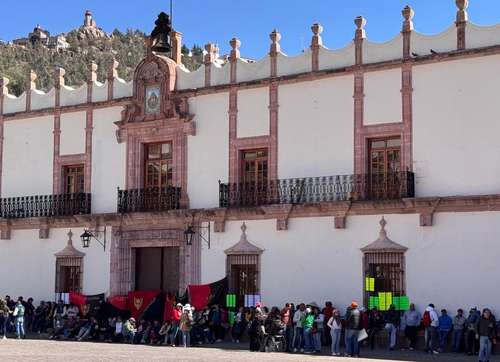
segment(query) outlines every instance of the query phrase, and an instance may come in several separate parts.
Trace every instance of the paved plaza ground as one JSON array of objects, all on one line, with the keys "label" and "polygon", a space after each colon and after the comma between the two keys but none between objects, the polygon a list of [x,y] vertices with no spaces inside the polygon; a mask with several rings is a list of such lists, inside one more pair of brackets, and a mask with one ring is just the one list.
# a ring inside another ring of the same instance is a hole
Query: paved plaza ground
[{"label": "paved plaza ground", "polygon": [[[232,344],[220,344],[208,347],[195,347],[186,349],[179,347],[156,347],[140,345],[113,344],[103,343],[50,341],[46,340],[22,340],[8,339],[0,342],[0,361],[40,361],[61,362],[76,361],[80,362],[93,361],[183,361],[191,362],[198,361],[264,362],[269,361],[310,361],[314,362],[333,361],[349,361],[354,360],[362,362],[389,361],[422,361],[463,362],[468,361],[473,362],[477,361],[477,356],[471,357],[448,353],[435,356],[425,354],[421,352],[399,351],[390,352],[382,350],[363,353],[363,358],[355,359],[338,357],[296,354],[250,352],[239,348],[245,347],[241,345],[237,348]],[[500,356],[495,356],[490,362],[500,362]]]}]

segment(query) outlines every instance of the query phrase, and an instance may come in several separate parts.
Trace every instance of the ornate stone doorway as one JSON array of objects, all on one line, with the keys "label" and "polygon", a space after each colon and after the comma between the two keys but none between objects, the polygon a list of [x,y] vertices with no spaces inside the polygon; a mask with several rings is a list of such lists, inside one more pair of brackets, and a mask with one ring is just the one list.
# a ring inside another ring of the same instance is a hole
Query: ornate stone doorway
[{"label": "ornate stone doorway", "polygon": [[138,290],[161,290],[177,293],[183,293],[188,284],[199,284],[201,279],[201,246],[199,237],[194,237],[191,245],[186,245],[183,234],[184,224],[165,228],[147,228],[149,225],[129,226],[113,231],[111,254],[110,295],[126,295],[129,291]]}]

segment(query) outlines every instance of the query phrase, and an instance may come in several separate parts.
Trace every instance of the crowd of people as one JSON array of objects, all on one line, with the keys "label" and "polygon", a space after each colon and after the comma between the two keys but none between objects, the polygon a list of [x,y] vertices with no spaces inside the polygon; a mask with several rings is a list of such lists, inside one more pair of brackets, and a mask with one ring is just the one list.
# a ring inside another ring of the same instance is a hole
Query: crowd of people
[{"label": "crowd of people", "polygon": [[[9,334],[23,340],[27,333],[48,335],[50,339],[85,341],[86,340],[189,347],[197,345],[218,343],[229,339],[236,344],[248,339],[250,351],[281,351],[310,354],[321,353],[325,345],[333,356],[359,356],[361,347],[373,349],[381,342],[378,336],[385,335],[388,350],[399,348],[413,350],[418,349],[418,337],[421,332],[424,338],[423,351],[434,354],[446,352],[465,353],[469,355],[478,355],[479,361],[486,362],[490,359],[500,326],[489,309],[471,308],[467,316],[460,308],[452,317],[445,308],[438,312],[433,304],[429,304],[421,314],[412,303],[405,312],[398,311],[391,305],[387,311],[380,311],[376,308],[366,310],[353,301],[345,312],[335,308],[332,302],[326,302],[322,309],[315,303],[286,304],[283,308],[259,306],[231,311],[216,305],[197,310],[188,304],[175,304],[170,315],[165,321],[158,319],[149,320],[110,314],[109,304],[104,300],[93,312],[83,315],[77,305],[41,301],[36,308],[31,297],[25,301],[21,296],[15,302],[7,295],[4,300],[0,300],[0,335],[5,339]],[[345,352],[341,355],[341,344]]]}]

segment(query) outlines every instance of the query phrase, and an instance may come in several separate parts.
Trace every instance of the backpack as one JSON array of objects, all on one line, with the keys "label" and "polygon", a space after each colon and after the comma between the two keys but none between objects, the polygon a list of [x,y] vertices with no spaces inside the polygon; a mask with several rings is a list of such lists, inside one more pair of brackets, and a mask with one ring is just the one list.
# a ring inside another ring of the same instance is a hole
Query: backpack
[{"label": "backpack", "polygon": [[431,324],[431,320],[430,313],[429,311],[425,311],[423,315],[422,322],[423,326],[425,327],[429,327]]}]

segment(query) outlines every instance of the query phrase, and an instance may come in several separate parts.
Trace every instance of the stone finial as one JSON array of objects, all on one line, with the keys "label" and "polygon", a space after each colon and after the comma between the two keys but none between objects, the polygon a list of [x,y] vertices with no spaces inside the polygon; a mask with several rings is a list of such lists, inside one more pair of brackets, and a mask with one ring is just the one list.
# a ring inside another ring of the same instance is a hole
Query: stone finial
[{"label": "stone finial", "polygon": [[406,5],[402,11],[402,15],[404,19],[403,23],[403,27],[402,31],[404,32],[408,32],[413,30],[414,29],[413,20],[414,14],[414,10],[408,5]]},{"label": "stone finial", "polygon": [[0,95],[7,95],[8,93],[8,85],[10,81],[8,78],[4,77],[0,77]]},{"label": "stone finial", "polygon": [[457,23],[461,22],[465,22],[468,21],[468,16],[467,9],[469,5],[469,1],[467,0],[456,0],[456,5],[458,9],[456,17],[456,21]]},{"label": "stone finial", "polygon": [[63,86],[65,85],[65,78],[64,80],[65,73],[65,69],[58,67],[57,67],[54,72],[54,82],[55,88],[59,89]]},{"label": "stone finial", "polygon": [[27,81],[27,90],[32,90],[36,89],[36,83],[37,75],[33,70],[29,70],[28,72]]},{"label": "stone finial", "polygon": [[89,65],[88,70],[88,82],[92,82],[90,83],[97,81],[97,71],[98,67],[96,63],[92,61]]},{"label": "stone finial", "polygon": [[385,227],[387,224],[387,223],[385,219],[383,215],[379,223],[381,227],[380,234],[381,235],[382,235],[386,236],[386,232]]},{"label": "stone finial", "polygon": [[68,233],[67,232],[68,239],[67,244],[69,245],[73,245],[72,239],[73,233],[71,229],[70,229]]},{"label": "stone finial", "polygon": [[207,53],[205,54],[204,59],[205,64],[209,64],[214,62],[216,57],[217,48],[215,44],[213,43],[208,43],[205,45],[205,49]]},{"label": "stone finial", "polygon": [[359,16],[355,18],[354,22],[357,28],[356,27],[355,35],[355,39],[363,39],[366,37],[366,33],[364,28],[366,24],[366,20],[364,17],[360,16]]},{"label": "stone finial", "polygon": [[230,52],[230,59],[235,60],[239,58],[240,58],[240,53],[241,41],[237,38],[232,38],[230,41],[230,45],[232,49]]},{"label": "stone finial", "polygon": [[269,36],[271,40],[270,52],[271,54],[275,54],[279,53],[281,49],[280,46],[279,41],[280,41],[282,37],[280,33],[275,29],[270,33],[270,35]]},{"label": "stone finial", "polygon": [[108,69],[108,71],[107,76],[108,80],[117,78],[118,74],[117,69],[119,65],[119,62],[114,59],[113,60]]},{"label": "stone finial", "polygon": [[313,34],[311,45],[312,47],[316,46],[322,46],[322,39],[321,35],[323,31],[323,29],[322,25],[318,23],[314,23],[311,27]]}]

